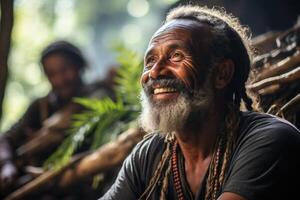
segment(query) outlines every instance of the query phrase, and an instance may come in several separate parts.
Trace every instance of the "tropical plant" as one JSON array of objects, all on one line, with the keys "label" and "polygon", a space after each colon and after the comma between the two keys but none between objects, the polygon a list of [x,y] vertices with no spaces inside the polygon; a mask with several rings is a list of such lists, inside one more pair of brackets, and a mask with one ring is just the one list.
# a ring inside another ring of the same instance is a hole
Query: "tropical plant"
[{"label": "tropical plant", "polygon": [[115,84],[116,102],[107,97],[102,99],[76,98],[74,101],[86,108],[85,112],[73,115],[73,121],[71,127],[68,131],[68,135],[58,149],[48,158],[44,164],[44,167],[48,169],[58,169],[65,165],[69,161],[72,156],[82,145],[88,138],[92,141],[89,145],[91,150],[95,150],[103,144],[111,140],[131,126],[136,126],[136,119],[140,111],[140,106],[138,98],[139,94],[139,82],[142,66],[142,62],[138,54],[121,45],[115,48],[119,54],[117,59],[121,66],[117,70],[117,74],[115,78]]}]

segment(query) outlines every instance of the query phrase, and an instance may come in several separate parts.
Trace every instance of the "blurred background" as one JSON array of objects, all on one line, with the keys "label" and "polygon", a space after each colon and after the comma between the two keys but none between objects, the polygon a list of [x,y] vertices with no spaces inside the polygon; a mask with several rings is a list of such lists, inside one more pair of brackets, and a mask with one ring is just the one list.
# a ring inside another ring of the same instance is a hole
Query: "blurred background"
[{"label": "blurred background", "polygon": [[89,69],[85,71],[84,80],[89,83],[104,78],[108,69],[116,64],[113,46],[120,43],[124,43],[128,47],[138,52],[142,55],[152,34],[161,24],[167,10],[179,4],[190,2],[211,6],[222,6],[228,11],[239,17],[242,23],[250,27],[254,36],[272,30],[284,30],[291,27],[295,23],[300,12],[300,3],[296,0],[229,0],[209,0],[189,1],[167,0],[87,0],[83,1],[75,0],[14,0],[14,22],[11,48],[9,58],[9,74],[3,106],[3,114],[0,126],[1,132],[5,130],[20,117],[31,101],[37,97],[47,94],[49,87],[39,63],[41,50],[52,41],[59,39],[66,39],[79,46],[89,62]]},{"label": "blurred background", "polygon": [[31,101],[37,97],[47,94],[50,87],[44,75],[39,62],[41,50],[51,42],[55,40],[62,39],[70,41],[81,48],[88,61],[89,67],[84,76],[85,81],[89,83],[104,78],[108,68],[115,65],[115,53],[113,49],[114,45],[121,43],[138,52],[143,52],[152,33],[160,24],[164,14],[169,7],[177,1],[175,0],[155,0],[151,1],[143,0],[111,0],[113,1],[99,0],[80,1],[76,0],[16,0],[14,3],[14,25],[12,35],[12,44],[9,59],[9,75],[4,102],[1,130],[5,130],[20,117]]}]

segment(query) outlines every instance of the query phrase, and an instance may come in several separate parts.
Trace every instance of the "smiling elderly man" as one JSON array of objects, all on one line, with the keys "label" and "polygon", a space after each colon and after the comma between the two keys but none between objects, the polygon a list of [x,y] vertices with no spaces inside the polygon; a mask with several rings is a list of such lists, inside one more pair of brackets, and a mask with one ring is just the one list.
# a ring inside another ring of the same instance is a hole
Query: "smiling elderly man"
[{"label": "smiling elderly man", "polygon": [[[156,200],[160,199],[251,200],[293,199],[299,185],[292,180],[299,180],[300,158],[300,138],[299,131],[289,123],[272,116],[251,111],[252,102],[248,97],[245,90],[245,83],[248,78],[251,61],[251,53],[246,35],[246,30],[240,25],[236,19],[222,12],[196,6],[181,6],[171,11],[167,17],[165,24],[155,33],[150,42],[145,55],[144,70],[141,79],[143,90],[141,95],[142,99],[143,109],[141,116],[141,123],[144,129],[150,133],[145,139],[136,146],[130,156],[126,159],[115,183],[102,199],[151,199]],[[239,110],[242,101],[249,111],[243,112]]]}]

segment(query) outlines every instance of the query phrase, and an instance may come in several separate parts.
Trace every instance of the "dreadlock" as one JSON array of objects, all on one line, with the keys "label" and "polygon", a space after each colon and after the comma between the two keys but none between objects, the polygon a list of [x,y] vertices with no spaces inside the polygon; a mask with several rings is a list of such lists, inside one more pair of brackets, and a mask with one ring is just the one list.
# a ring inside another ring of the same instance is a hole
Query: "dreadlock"
[{"label": "dreadlock", "polygon": [[221,187],[222,187],[225,180],[225,176],[228,168],[235,142],[236,136],[236,131],[238,127],[239,121],[238,109],[232,104],[228,106],[228,113],[225,119],[225,124],[219,135],[219,136],[215,145],[213,157],[209,167],[208,178],[206,184],[206,189],[205,200],[216,200]]},{"label": "dreadlock", "polygon": [[245,105],[248,110],[252,110],[252,101],[248,96],[246,92],[245,83],[247,81],[250,69],[252,55],[251,50],[248,44],[250,43],[247,28],[241,26],[238,19],[229,14],[226,14],[224,11],[215,9],[209,9],[205,7],[191,6],[182,6],[171,11],[167,17],[166,22],[176,19],[191,19],[206,24],[210,27],[213,38],[209,48],[210,56],[209,60],[212,68],[219,61],[224,58],[231,59],[235,65],[235,71],[232,79],[228,87],[227,98],[228,102],[227,111],[227,115],[225,118],[225,124],[216,142],[213,157],[209,168],[208,177],[206,184],[206,192],[205,199],[209,200],[213,200],[217,199],[218,192],[223,185],[231,156],[234,146],[236,132],[239,120],[238,112],[240,107],[241,102],[243,99]]},{"label": "dreadlock", "polygon": [[158,182],[162,180],[163,183],[160,195],[160,200],[165,200],[166,198],[167,189],[168,185],[168,176],[170,172],[171,160],[171,154],[172,144],[174,141],[174,134],[168,134],[165,139],[166,147],[160,161],[159,162],[157,167],[151,179],[149,184],[146,189],[143,193],[139,198],[139,200],[149,200],[153,191],[155,190],[155,188],[158,184]]},{"label": "dreadlock", "polygon": [[[206,187],[205,200],[216,200],[224,183],[235,142],[237,129],[239,124],[239,114],[240,106],[243,101],[247,110],[252,110],[252,101],[248,96],[246,92],[245,83],[247,81],[250,69],[252,54],[250,47],[250,39],[248,36],[248,29],[240,25],[238,19],[222,10],[212,9],[211,8],[188,5],[178,7],[172,10],[167,16],[166,23],[172,20],[181,19],[188,19],[197,21],[201,23],[207,24],[210,28],[213,38],[209,47],[209,66],[214,67],[221,59],[231,59],[235,65],[235,71],[232,79],[229,84],[226,96],[227,102],[227,107],[225,119],[215,144],[213,155],[208,171],[208,177],[206,183]],[[150,194],[158,180],[165,182],[169,173],[169,168],[163,167],[168,165],[171,152],[170,145],[167,145],[154,176],[152,178],[148,187],[140,199],[149,198]],[[163,184],[161,191],[161,199],[165,199],[166,185]],[[171,143],[173,140],[166,140],[167,143]]]}]

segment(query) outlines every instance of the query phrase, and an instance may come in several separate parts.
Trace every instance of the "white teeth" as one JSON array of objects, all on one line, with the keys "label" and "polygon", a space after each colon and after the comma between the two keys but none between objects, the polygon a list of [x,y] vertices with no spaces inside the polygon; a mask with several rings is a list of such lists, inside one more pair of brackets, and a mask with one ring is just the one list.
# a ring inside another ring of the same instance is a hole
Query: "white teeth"
[{"label": "white teeth", "polygon": [[158,88],[154,89],[154,94],[166,93],[175,92],[176,92],[176,89],[172,88]]}]

